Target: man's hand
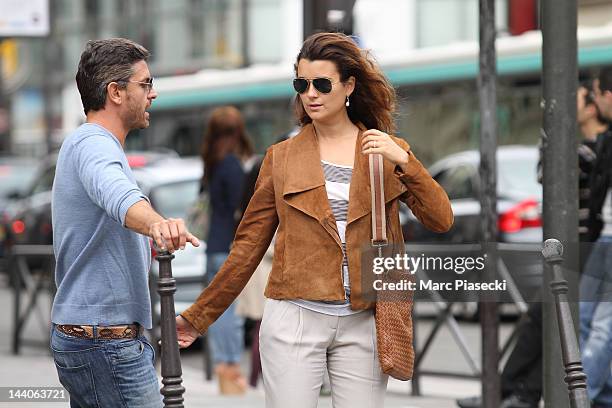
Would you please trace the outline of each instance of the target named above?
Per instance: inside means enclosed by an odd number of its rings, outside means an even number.
[[[183,220],[179,219],[167,218],[150,224],[148,236],[152,238],[157,246],[162,250],[167,250],[171,253],[178,249],[184,249],[187,241],[195,247],[199,247],[200,243],[198,239],[189,232],[186,228]]]
[[[148,201],[143,199],[132,205],[127,211],[125,221],[125,226],[134,231],[147,236],[153,239],[155,244],[160,250],[165,251],[173,252],[178,249],[184,249],[187,242],[189,242],[196,247],[200,246],[199,240],[187,230],[182,219],[165,219],[152,208]]]
[[[179,314],[176,318],[176,324],[177,336],[178,344],[180,348],[185,348],[192,344],[199,336],[199,332],[185,319],[181,316]]]

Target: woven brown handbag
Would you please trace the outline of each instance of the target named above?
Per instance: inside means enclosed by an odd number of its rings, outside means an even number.
[[[412,378],[414,359],[412,318],[412,294],[406,291],[386,291],[377,293],[375,316],[378,356],[382,371],[394,378],[404,381]],[[379,256],[382,256],[383,248],[387,246],[384,190],[383,165],[383,157],[379,154],[370,154],[369,158],[371,190],[372,198],[372,244],[378,251]],[[383,281],[393,282],[398,278],[392,273],[387,273],[382,276]]]

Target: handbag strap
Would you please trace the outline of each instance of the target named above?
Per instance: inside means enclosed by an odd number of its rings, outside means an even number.
[[[388,244],[386,229],[384,186],[383,159],[381,154],[369,154],[369,161],[370,177],[372,208],[372,245],[379,248],[379,255],[382,251],[382,247]]]

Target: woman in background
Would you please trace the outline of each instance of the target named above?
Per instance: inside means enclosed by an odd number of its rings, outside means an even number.
[[[228,106],[215,109],[210,117],[201,150],[204,168],[201,190],[207,189],[209,195],[211,212],[207,246],[206,282],[211,282],[228,255],[234,236],[236,225],[236,213],[239,208],[242,195],[244,176],[242,162],[250,157],[253,152],[252,144],[246,133],[244,121],[240,112],[235,107]],[[244,345],[243,320],[235,314],[235,304],[232,304],[208,330],[212,354],[221,394],[242,394],[246,388],[246,381],[239,368]]]

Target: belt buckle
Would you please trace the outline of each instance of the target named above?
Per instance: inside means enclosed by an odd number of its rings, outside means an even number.
[[[90,339],[94,339],[93,333],[93,329],[91,326],[75,325],[57,325],[58,330],[67,335],[78,338]],[[86,327],[91,327],[91,334],[87,331]]]

